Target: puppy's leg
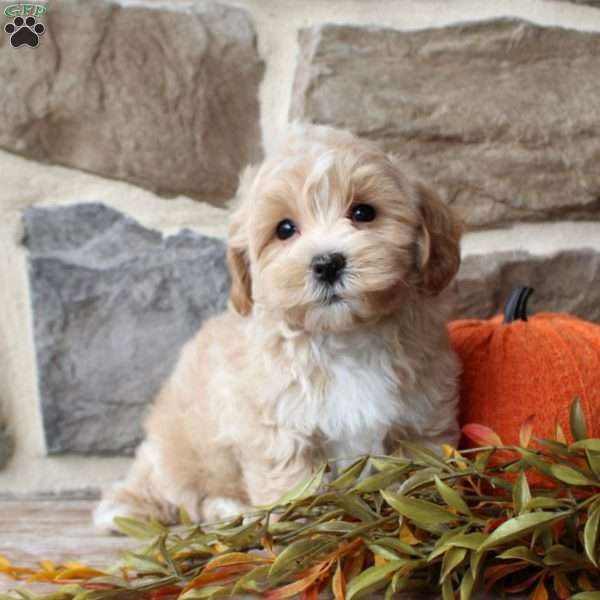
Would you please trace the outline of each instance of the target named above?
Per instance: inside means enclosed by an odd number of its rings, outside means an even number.
[[[120,516],[140,518],[146,518],[151,515],[166,524],[176,523],[178,516],[178,509],[172,504],[168,502],[160,492],[160,485],[151,447],[149,442],[144,442],[138,449],[134,463],[129,472],[125,481],[116,484],[106,492],[94,512],[93,517],[95,526],[101,531],[118,531],[113,521],[115,517]]]
[[[331,477],[335,478],[339,473],[352,464],[360,457],[367,455],[381,455],[385,453],[384,446],[386,431],[382,430],[366,431],[361,437],[343,439],[329,442],[326,446],[328,456],[332,459],[330,463],[331,471]],[[359,480],[363,480],[374,472],[370,466],[363,470]]]
[[[270,504],[276,501],[298,484],[309,477],[313,471],[311,461],[302,456],[297,456],[290,460],[279,464],[271,459],[263,459],[255,457],[243,465],[243,472],[251,505],[261,505]]]
[[[206,498],[202,504],[202,515],[205,522],[210,523],[237,516],[249,510],[249,507],[237,499],[220,496]]]

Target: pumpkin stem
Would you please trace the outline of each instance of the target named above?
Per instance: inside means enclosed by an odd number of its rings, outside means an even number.
[[[504,313],[504,323],[509,324],[518,319],[519,320],[527,321],[527,302],[534,290],[532,287],[520,287],[513,289],[505,306]]]

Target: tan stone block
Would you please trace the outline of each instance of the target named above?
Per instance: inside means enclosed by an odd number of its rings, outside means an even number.
[[[440,190],[447,202],[459,209],[469,226],[488,226],[495,223],[571,218],[600,218],[600,34],[559,28],[542,27],[523,21],[504,19],[416,31],[326,25],[300,31],[300,56],[295,79],[291,116],[348,128],[382,142]]]
[[[182,194],[219,204],[233,195],[240,167],[261,157],[257,94],[264,67],[256,51],[254,30],[247,13],[240,9],[200,0],[191,4],[160,4],[149,2],[122,5],[105,1],[53,0],[47,15],[40,19],[47,27],[36,48],[10,46],[7,34],[0,37],[0,147],[36,159],[70,166],[112,177],[128,180],[167,195]]]

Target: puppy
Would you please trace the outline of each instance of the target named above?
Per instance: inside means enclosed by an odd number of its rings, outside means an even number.
[[[455,274],[460,264],[459,242],[461,227],[450,211],[427,187],[410,179],[399,164],[374,144],[333,128],[294,123],[278,148],[260,166],[248,168],[241,178],[237,205],[231,217],[227,258],[232,280],[229,311],[206,322],[182,351],[177,366],[157,398],[146,424],[146,435],[127,479],[108,492],[94,514],[100,528],[110,528],[115,515],[145,516],[151,514],[164,522],[175,522],[179,505],[194,519],[211,521],[241,512],[246,506],[272,503],[326,459],[341,468],[360,455],[390,452],[399,440],[410,440],[439,450],[441,443],[456,444],[459,432],[456,419],[459,364],[449,345],[445,324],[449,306],[442,293]]]

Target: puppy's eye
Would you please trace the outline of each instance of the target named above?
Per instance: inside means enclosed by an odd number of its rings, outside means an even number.
[[[293,221],[289,219],[284,219],[277,224],[276,231],[277,237],[281,240],[285,240],[293,236],[296,232],[297,228]]]
[[[376,216],[376,211],[374,207],[368,204],[357,204],[351,207],[350,215],[351,219],[356,222],[370,222],[374,220]]]

